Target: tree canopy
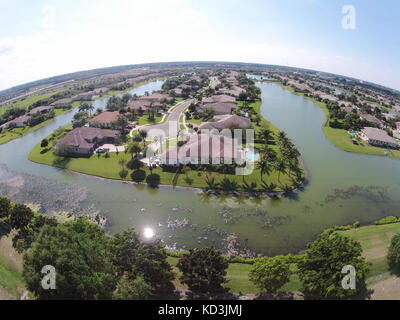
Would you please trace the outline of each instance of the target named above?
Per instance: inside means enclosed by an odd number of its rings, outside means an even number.
[[[116,286],[115,267],[112,262],[111,240],[100,227],[81,218],[73,222],[68,222],[55,226],[45,225],[42,229],[36,240],[23,256],[23,277],[29,290],[35,294],[38,299],[110,299]],[[44,276],[41,272],[42,268],[47,265],[54,266],[56,273],[56,290],[46,290],[42,288],[41,281]]]
[[[200,249],[196,249],[190,250],[190,253],[182,256],[179,260],[177,266],[182,273],[182,275],[180,279],[182,283],[188,285],[189,289],[194,293],[206,294],[221,293],[225,292],[227,289],[223,286],[227,283],[226,274],[226,270],[228,267],[228,262],[221,254],[221,253],[213,248],[202,248]]]
[[[321,234],[315,241],[309,244],[303,259],[298,262],[299,276],[303,283],[303,292],[308,298],[327,299],[345,299],[360,296],[366,294],[365,278],[369,268],[362,255],[362,249],[360,243],[329,229]],[[344,289],[342,286],[342,280],[347,275],[342,273],[343,267],[348,266],[353,266],[356,271],[356,289]]]

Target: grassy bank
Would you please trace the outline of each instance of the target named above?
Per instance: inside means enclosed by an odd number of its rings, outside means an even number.
[[[371,262],[370,270],[367,281],[369,288],[373,290],[372,299],[400,299],[400,278],[390,272],[386,257],[391,240],[394,235],[400,232],[400,223],[393,223],[395,224],[379,225],[373,225],[345,231],[338,231],[345,235],[359,242],[363,249],[363,255],[370,264]]]
[[[34,162],[57,167],[81,173],[109,179],[130,181],[137,182],[146,182],[147,178],[151,173],[147,166],[138,171],[129,171],[125,178],[121,178],[119,174],[122,169],[118,162],[122,158],[130,161],[130,155],[123,153],[110,153],[109,157],[94,155],[87,158],[61,157],[55,155],[53,150],[49,148],[44,149],[40,147],[40,142],[29,153],[28,159]],[[176,177],[176,169],[165,171],[161,168],[157,168],[153,170],[153,177],[159,180],[159,184],[164,185],[173,185],[185,187],[200,188],[205,188],[207,185],[204,172],[192,170],[185,174],[179,174]],[[266,182],[278,185],[277,191],[281,191],[281,188],[286,185],[290,186],[294,184],[288,174],[281,174],[279,178],[278,172],[272,171],[270,175],[263,176]],[[222,182],[225,176],[231,181],[238,185],[237,190],[239,190],[243,182],[243,177],[230,174],[225,175],[218,173],[211,173],[216,183]],[[250,175],[244,178],[249,183],[256,182],[259,186],[261,178],[259,169],[254,169]],[[275,135],[280,131],[274,126],[266,120],[262,118],[260,125],[255,127],[256,133],[263,127],[268,127]],[[253,104],[254,109],[259,113],[261,102],[258,101]],[[271,146],[279,156],[279,151],[276,145]],[[261,191],[260,188],[255,190]]]
[[[239,294],[237,293],[246,294],[257,294],[258,290],[255,286],[249,279],[249,273],[252,265],[248,264],[230,263],[227,270],[227,274],[226,278],[229,281],[227,285],[232,293]],[[297,275],[293,275],[289,283],[288,283],[278,291],[282,292],[286,292],[299,291],[301,284]],[[174,285],[179,288],[187,289],[186,286],[180,283],[179,278],[181,274],[176,266],[178,262],[179,258],[168,257],[168,261],[173,268],[176,275],[174,282]],[[292,268],[296,268],[293,265]]]
[[[55,114],[54,118],[49,119],[40,123],[37,125],[32,127],[28,126],[26,126],[19,128],[15,128],[8,130],[8,129],[0,135],[0,145],[1,145],[18,138],[26,135],[30,133],[38,130],[45,126],[49,123],[53,121],[56,117],[71,111],[71,109],[55,109]],[[80,102],[74,102],[72,105],[73,109],[74,108],[78,107],[80,104]]]
[[[302,96],[310,100],[316,104],[323,111],[325,115],[325,120],[322,126],[322,129],[328,139],[338,148],[344,151],[349,152],[358,153],[381,156],[390,157],[400,159],[400,150],[396,150],[388,149],[372,146],[368,142],[361,140],[358,145],[353,144],[352,140],[353,138],[346,130],[342,129],[330,128],[329,123],[330,119],[328,110],[325,103],[321,102],[309,97],[305,97],[303,93],[299,92],[295,92],[293,88],[286,86],[279,82],[277,82],[281,87],[290,91],[295,94]],[[387,156],[384,152],[388,152]]]
[[[9,300],[20,299],[24,291],[25,291],[23,278],[22,277],[22,261],[21,257],[15,250],[12,245],[12,237],[6,229],[0,225],[0,300]]]

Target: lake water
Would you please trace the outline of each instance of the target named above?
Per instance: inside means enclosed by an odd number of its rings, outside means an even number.
[[[238,250],[248,248],[252,251],[269,255],[299,251],[305,248],[306,243],[327,227],[355,222],[368,223],[385,216],[400,214],[400,161],[382,157],[346,153],[334,147],[323,134],[321,127],[324,120],[324,113],[311,101],[285,90],[275,83],[257,83],[262,92],[262,113],[269,121],[288,134],[300,151],[309,174],[304,189],[287,199],[277,200],[268,200],[224,197],[209,197],[197,191],[167,188],[150,189],[142,185],[135,186],[77,174],[47,166],[36,164],[27,160],[28,153],[37,143],[60,126],[69,124],[75,111],[60,116],[43,128],[21,138],[0,146],[0,163],[4,163],[13,170],[56,180],[67,184],[78,185],[87,189],[89,195],[82,202],[83,206],[94,204],[109,221],[108,231],[115,233],[131,225],[141,232],[146,228],[152,228],[158,237],[171,247],[186,248],[211,245],[226,250],[228,243],[234,244],[236,238]],[[133,89],[132,93],[141,94],[162,88],[162,80]],[[95,108],[105,106],[106,98],[94,102]]]

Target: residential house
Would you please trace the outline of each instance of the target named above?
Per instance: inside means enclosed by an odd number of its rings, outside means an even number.
[[[92,118],[89,122],[89,123],[91,127],[104,128],[111,128],[113,123],[115,122],[120,114],[118,111],[114,111],[110,112],[104,112]]]
[[[224,94],[220,95],[216,95],[209,97],[203,98],[202,101],[203,104],[212,103],[235,103],[236,99],[235,97],[229,95],[225,95]]]
[[[387,132],[378,128],[368,127],[367,127],[362,130],[361,131],[361,135],[362,139],[366,140],[370,144],[376,146],[384,147],[388,148],[399,149],[399,145],[396,141],[396,140],[389,136]]]
[[[68,133],[68,135],[59,141],[56,146],[58,148],[66,148],[66,152],[69,154],[80,155],[91,155],[98,145],[109,143],[114,143],[117,136],[119,132],[115,130],[105,130],[97,128],[84,127],[80,127],[74,129]]]
[[[31,118],[31,116],[27,115],[23,115],[21,116],[16,118],[10,121],[9,121],[2,125],[2,127],[8,128],[11,127],[22,127],[27,124],[28,124]]]
[[[51,106],[67,106],[71,105],[73,101],[72,98],[64,98],[59,100],[58,100],[52,103],[51,102]]]
[[[238,107],[236,103],[211,103],[209,104],[202,104],[198,109],[199,112],[203,112],[206,109],[210,109],[214,110],[216,115],[220,115],[231,114],[233,110],[234,110]]]
[[[383,122],[375,117],[376,116],[373,116],[369,114],[365,113],[366,114],[361,114],[361,119],[365,120],[371,123],[373,123],[380,127],[383,125]]]
[[[237,128],[246,129],[251,127],[251,120],[247,118],[236,115],[233,115],[229,114],[227,115],[220,115],[214,116],[213,121],[211,122],[206,122],[202,124],[199,128],[199,130],[209,129],[210,130],[214,129],[221,130],[232,127]]]
[[[246,90],[238,86],[234,86],[230,89],[226,88],[219,89],[221,90],[218,91],[227,94],[234,95],[232,96],[238,97],[240,94],[241,93],[245,91]]]
[[[54,110],[54,106],[40,106],[35,108],[34,108],[27,114],[32,115],[39,113],[43,113],[41,114],[47,113]]]
[[[189,141],[181,147],[168,147],[160,156],[161,163],[165,165],[172,165],[189,164],[209,163],[210,159],[215,163],[221,163],[221,158],[226,163],[233,163],[235,159],[240,159],[243,150],[240,148],[237,140],[222,135],[200,134],[191,136]]]

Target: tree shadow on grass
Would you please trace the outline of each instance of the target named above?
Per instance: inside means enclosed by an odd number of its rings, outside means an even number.
[[[40,154],[44,154],[51,150],[51,147],[47,148],[45,148],[40,151]]]
[[[66,169],[68,165],[71,160],[71,158],[67,157],[58,157],[53,161],[52,165],[57,167],[59,168]]]

